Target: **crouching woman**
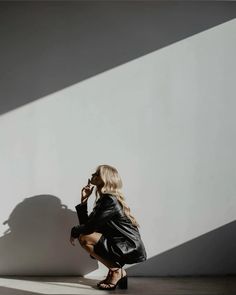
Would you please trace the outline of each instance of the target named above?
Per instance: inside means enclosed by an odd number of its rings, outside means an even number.
[[[81,203],[75,207],[78,215],[80,225],[74,226],[71,230],[70,243],[75,246],[75,239],[79,239],[80,244],[90,255],[90,257],[98,260],[108,268],[108,273],[105,279],[97,284],[99,289],[113,290],[117,287],[127,289],[128,285],[128,279],[127,274],[123,267],[126,264],[131,264],[141,262],[147,259],[146,251],[138,229],[139,225],[134,217],[130,212],[130,209],[126,203],[123,195],[121,191],[122,185],[122,181],[117,169],[109,165],[100,165],[92,175],[91,180],[88,178],[88,184],[81,190]],[[95,186],[96,188],[95,192],[96,198],[92,212],[88,216],[87,201]]]

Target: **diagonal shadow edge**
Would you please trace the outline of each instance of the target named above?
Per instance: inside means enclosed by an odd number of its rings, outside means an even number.
[[[199,3],[195,2],[138,2],[109,2],[90,3],[73,1],[68,3],[62,2],[26,2],[16,3],[4,2],[0,3],[0,35],[2,42],[0,54],[1,59],[0,90],[1,88],[0,115],[21,106],[101,73],[196,34],[233,19],[236,15],[236,3],[230,2]],[[40,21],[44,18],[44,24]],[[214,6],[214,13],[211,11]]]
[[[236,221],[231,222],[180,245],[157,255],[139,264],[132,266],[127,269],[130,276],[189,276],[212,275],[236,275],[236,255],[235,251],[236,243]]]

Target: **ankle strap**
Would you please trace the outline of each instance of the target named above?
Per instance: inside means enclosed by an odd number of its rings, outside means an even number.
[[[118,270],[121,269],[122,272],[122,268],[118,268],[112,270],[110,267],[109,270],[113,272]]]

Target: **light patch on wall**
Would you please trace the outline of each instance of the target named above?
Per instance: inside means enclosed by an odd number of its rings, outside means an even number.
[[[235,155],[236,145],[234,133],[235,119],[235,59],[232,58],[236,50],[235,33],[235,20],[233,20],[113,69],[24,106],[1,116],[0,121],[1,144],[0,149],[0,168],[2,204],[0,210],[2,221],[7,220],[14,207],[24,199],[41,194],[49,194],[58,197],[71,211],[80,200],[80,190],[97,165],[105,163],[116,166],[124,182],[124,191],[131,209],[141,225],[140,229],[149,257],[153,256],[235,219],[236,212],[235,183]],[[6,229],[6,225],[1,225],[1,235]],[[1,273],[8,267],[2,264]]]

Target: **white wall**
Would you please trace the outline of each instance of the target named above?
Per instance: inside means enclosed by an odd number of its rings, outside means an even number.
[[[1,225],[0,251],[1,255],[0,274],[81,274],[100,275],[106,272],[102,266],[96,271],[97,265],[78,245],[74,248],[69,244],[70,227],[77,222],[73,207],[79,202],[81,189],[97,165],[105,163],[116,166],[124,182],[124,191],[128,203],[141,225],[140,231],[147,250],[148,258],[152,257],[235,220],[236,213],[235,178],[235,153],[236,148],[235,133],[235,81],[236,22],[233,20],[204,31],[66,88],[4,114],[0,118],[0,169],[2,202],[0,207]],[[3,221],[10,219],[12,223],[11,233],[3,234],[9,228]],[[11,213],[21,206],[18,214]],[[40,253],[40,259],[34,257]],[[68,207],[61,208],[61,203]]]

